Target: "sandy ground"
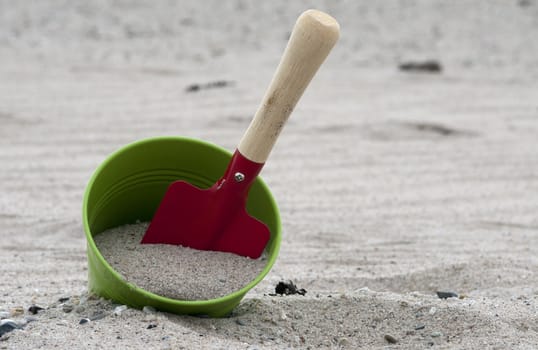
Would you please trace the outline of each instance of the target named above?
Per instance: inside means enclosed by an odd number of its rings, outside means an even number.
[[[22,326],[0,337],[0,349],[103,349],[182,349],[204,348],[227,349],[344,348],[534,349],[538,347],[538,5],[537,1],[364,1],[252,2],[107,1],[0,1],[0,316]],[[284,231],[280,256],[271,273],[251,292],[229,318],[209,319],[122,308],[88,294],[85,243],[81,222],[81,206],[84,187],[96,167],[116,148],[142,138],[160,135],[181,135],[205,139],[232,150],[246,127],[270,79],[295,18],[309,6],[325,10],[340,20],[342,38],[299,104],[262,174],[280,205]],[[444,70],[439,74],[399,72],[400,62],[436,59]],[[291,278],[307,295],[271,296],[277,283]],[[193,84],[210,84],[216,81],[230,82],[221,87],[186,91]],[[438,299],[436,291],[455,291],[461,298]],[[35,304],[45,308],[33,316],[27,309]]]

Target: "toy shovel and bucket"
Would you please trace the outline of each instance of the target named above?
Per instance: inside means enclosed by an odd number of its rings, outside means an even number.
[[[88,183],[83,202],[83,223],[87,240],[89,269],[89,289],[96,294],[136,308],[151,306],[163,311],[181,314],[200,314],[217,317],[226,315],[239,303],[246,293],[264,278],[277,258],[281,237],[281,226],[278,208],[268,188],[258,176],[280,132],[303,92],[339,37],[339,25],[331,16],[316,10],[308,10],[298,18],[285,51],[271,83],[251,123],[233,154],[215,145],[203,141],[180,137],[160,137],[147,139],[125,146],[108,157],[97,169]],[[181,245],[197,249],[223,251],[258,259],[264,251],[267,257],[266,265],[256,278],[239,290],[227,295],[209,300],[177,300],[157,295],[128,282],[110,266],[96,247],[93,236],[111,228],[138,221],[152,221],[140,244],[159,243]]]

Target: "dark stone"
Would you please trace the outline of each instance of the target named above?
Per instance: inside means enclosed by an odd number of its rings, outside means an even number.
[[[64,303],[68,301],[70,298],[71,297],[61,297],[63,298],[59,298],[58,300],[60,303]]]
[[[398,339],[397,339],[391,335],[387,334],[384,337],[384,338],[388,343],[392,344],[396,344],[398,341]]]
[[[420,330],[425,329],[426,326],[424,324],[420,324],[415,326],[415,330]]]
[[[439,298],[443,299],[452,298],[452,297],[457,298],[458,296],[458,294],[454,292],[448,291],[437,291],[436,293]]]
[[[12,320],[10,319],[5,319],[1,321],[0,322],[0,337],[7,333],[8,333],[16,329],[20,328],[18,324]]]
[[[196,92],[197,92],[203,89],[208,89],[223,88],[229,86],[233,84],[233,82],[229,81],[222,80],[218,80],[218,81],[209,82],[204,84],[192,84],[186,87],[185,91],[189,93]]]
[[[427,60],[423,61],[415,62],[413,61],[401,63],[398,67],[401,71],[412,72],[438,73],[442,72],[442,67],[441,63],[435,60]]]
[[[277,284],[275,288],[275,293],[281,295],[295,295],[293,294],[305,295],[307,291],[304,289],[298,289],[296,285],[290,280],[288,281],[282,281]]]
[[[198,84],[193,84],[189,85],[186,89],[187,92],[196,92],[200,90],[200,85]]]
[[[444,136],[448,136],[461,134],[462,135],[467,134],[467,132],[453,129],[447,127],[443,125],[430,123],[423,123],[417,122],[419,123],[406,123],[405,125],[410,128],[429,133]]]
[[[152,324],[154,323],[150,324],[147,326],[147,329],[152,329],[157,327],[157,324]]]
[[[90,322],[90,319],[88,318],[82,318],[79,322],[79,324],[85,324]]]
[[[44,310],[44,308],[37,305],[31,305],[28,310],[30,313],[34,315],[38,313],[39,311]]]

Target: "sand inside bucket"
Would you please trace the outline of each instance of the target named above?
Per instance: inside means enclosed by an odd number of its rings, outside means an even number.
[[[114,228],[95,235],[94,240],[100,252],[107,261],[125,280],[153,293],[178,300],[206,300],[221,297],[241,289],[255,278],[263,269],[267,262],[264,255],[258,259],[253,259],[229,253],[197,250],[180,246],[161,244],[140,244],[140,241],[150,223],[139,223]]]

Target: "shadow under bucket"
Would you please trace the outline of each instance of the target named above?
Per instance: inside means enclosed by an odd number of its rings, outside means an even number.
[[[201,188],[210,187],[222,176],[231,158],[231,153],[213,144],[194,139],[179,137],[158,137],[139,141],[125,146],[108,157],[97,169],[88,183],[83,200],[83,224],[87,241],[87,247],[89,279],[89,290],[105,298],[137,308],[152,306],[162,311],[180,314],[195,314],[216,317],[224,316],[237,306],[246,293],[263,279],[270,270],[277,257],[281,238],[281,226],[278,208],[267,186],[259,177],[251,187],[247,202],[247,211],[253,216],[266,224],[270,229],[271,237],[266,247],[267,262],[264,268],[255,279],[239,290],[216,299],[190,301],[167,298],[142,289],[124,279],[103,257],[96,246],[93,237],[108,229],[141,221],[150,221],[159,205],[170,183],[177,180],[184,180]]]

